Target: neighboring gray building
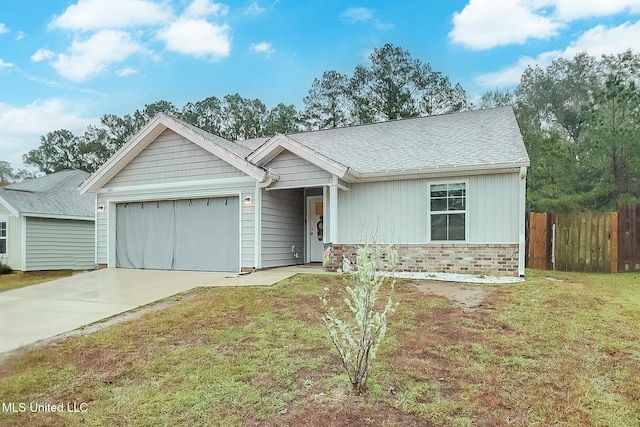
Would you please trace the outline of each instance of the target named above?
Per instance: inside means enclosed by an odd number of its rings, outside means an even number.
[[[96,263],[105,267],[115,267],[237,271],[243,268],[261,268],[322,261],[328,269],[340,268],[343,257],[353,260],[355,249],[369,235],[379,244],[395,243],[400,253],[400,270],[510,275],[524,275],[524,235],[526,172],[529,160],[512,108],[505,107],[287,135],[276,134],[273,138],[231,142],[165,115],[158,115],[80,186],[81,193],[96,193]]]
[[[13,269],[22,271],[70,269],[74,270],[95,269],[95,196],[91,194],[80,195],[78,186],[90,175],[84,171],[70,170],[55,173],[23,182],[8,185],[0,188],[0,258]]]

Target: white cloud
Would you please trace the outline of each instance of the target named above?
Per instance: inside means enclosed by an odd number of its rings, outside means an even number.
[[[608,16],[620,13],[627,12],[637,13],[640,12],[640,0],[548,0],[549,5],[555,6],[554,17],[560,20],[569,21],[586,18]]]
[[[119,77],[124,77],[139,73],[137,72],[139,71],[129,67],[126,67],[122,69],[116,71],[116,75]]]
[[[470,0],[461,11],[454,13],[452,18],[453,28],[449,34],[449,39],[453,42],[475,50],[480,50],[513,44],[522,44],[531,39],[547,39],[556,35],[571,22],[576,20],[609,16],[622,13],[640,13],[640,0],[480,0]]]
[[[7,26],[3,23],[0,23],[0,34],[4,34],[10,32],[10,31]]]
[[[7,68],[11,68],[15,65],[13,63],[7,62],[1,59],[0,60],[0,69]]]
[[[470,0],[461,12],[453,13],[453,28],[448,37],[454,42],[476,50],[481,50],[509,44],[522,44],[531,38],[546,39],[557,34],[561,24],[546,16],[536,14],[533,5],[524,0]]]
[[[487,89],[492,89],[498,87],[508,87],[519,83],[521,75],[527,66],[533,66],[537,65],[544,69],[555,59],[560,57],[570,59],[579,53],[586,52],[592,56],[599,57],[604,54],[612,54],[621,53],[629,49],[640,52],[640,22],[632,23],[628,22],[618,26],[610,28],[599,25],[587,31],[563,50],[558,50],[543,52],[534,58],[525,56],[521,57],[517,63],[497,71],[481,75],[476,78],[476,82]]]
[[[345,21],[350,24],[372,24],[377,30],[385,31],[394,28],[393,24],[388,23],[384,23],[377,18],[373,9],[362,7],[353,7],[344,11],[340,16]]]
[[[244,15],[258,15],[264,13],[267,9],[263,7],[260,6],[257,1],[253,1],[243,12]]]
[[[55,53],[47,49],[41,48],[36,51],[31,57],[31,61],[36,62],[40,62],[45,61],[51,59],[55,57]]]
[[[3,137],[0,143],[0,160],[10,161],[15,169],[22,168],[22,155],[30,150],[38,147],[40,143],[40,136],[56,129],[68,129],[75,133],[83,132],[89,124],[99,124],[99,118],[90,118],[83,115],[82,108],[83,102],[57,99],[49,99],[45,100],[38,100],[28,105],[19,107],[13,106],[0,102],[0,133]]]
[[[228,13],[229,7],[220,3],[211,2],[208,0],[194,0],[191,4],[185,11],[183,15],[184,17],[195,18],[204,18],[210,16],[224,16]]]
[[[348,22],[351,23],[367,22],[374,19],[374,14],[372,9],[361,7],[353,7],[343,12],[340,16]]]
[[[180,18],[158,33],[158,37],[166,43],[168,50],[198,57],[207,57],[211,59],[218,59],[229,56],[231,43],[230,28],[228,25],[216,25],[200,19]]]
[[[255,53],[259,53],[264,54],[267,56],[269,56],[275,52],[275,49],[273,48],[271,43],[265,42],[264,41],[259,43],[255,43],[251,45],[250,50]]]
[[[121,28],[142,25],[151,25],[166,22],[171,19],[172,13],[166,3],[162,5],[148,0],[79,0],[77,4],[69,6],[62,15],[54,18],[51,24],[52,27],[73,30],[95,30],[107,28]]]
[[[138,43],[132,40],[130,35],[126,32],[113,30],[103,30],[96,33],[86,40],[73,42],[67,54],[60,54],[53,63],[54,68],[64,77],[76,81],[85,81],[90,77],[103,71],[110,65],[121,61],[135,53],[143,52],[144,48]]]

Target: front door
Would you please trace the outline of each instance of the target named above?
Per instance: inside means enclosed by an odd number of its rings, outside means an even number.
[[[323,262],[323,196],[311,196],[307,198],[307,246],[308,262]]]

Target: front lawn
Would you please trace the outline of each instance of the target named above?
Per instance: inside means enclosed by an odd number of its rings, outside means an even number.
[[[319,297],[329,286],[335,307],[341,307],[343,282],[339,276],[299,275],[270,288],[211,288],[194,290],[171,307],[85,335],[68,338],[54,347],[32,350],[0,362],[1,426],[97,426],[104,425],[137,426],[175,425],[270,426],[466,426],[535,425],[628,426],[640,424],[640,279],[632,274],[598,275],[529,271],[527,283],[486,286],[489,294],[477,309],[462,308],[443,297],[422,294],[410,283],[397,283],[395,298],[400,303],[375,364],[368,398],[354,397],[321,322],[322,306]],[[30,403],[64,405],[65,411],[77,408],[77,412],[30,412]],[[19,412],[21,402],[27,411]]]
[[[70,270],[60,270],[58,271],[46,271],[20,272],[16,272],[5,274],[0,274],[0,292],[12,289],[15,289],[52,280],[72,275],[74,272]]]

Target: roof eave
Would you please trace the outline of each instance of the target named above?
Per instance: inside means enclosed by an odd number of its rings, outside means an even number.
[[[427,168],[413,169],[392,170],[373,172],[359,172],[351,169],[345,179],[352,182],[377,181],[391,179],[401,179],[424,178],[446,176],[458,176],[477,175],[518,172],[521,167],[529,167],[529,160],[522,160],[506,163],[502,163],[460,166],[447,166]]]

